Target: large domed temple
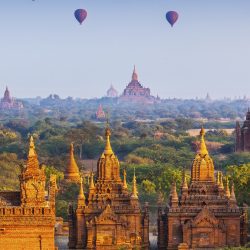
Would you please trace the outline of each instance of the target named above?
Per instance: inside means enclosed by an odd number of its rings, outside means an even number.
[[[100,157],[97,164],[97,177],[95,182],[92,173],[89,185],[89,189],[87,194],[84,193],[82,182],[81,182],[76,209],[70,204],[69,211],[69,248],[74,249],[96,249],[105,250],[118,249],[124,247],[127,249],[149,249],[149,222],[147,205],[142,212],[139,204],[135,174],[133,179],[132,192],[129,192],[126,179],[126,171],[124,171],[124,179],[120,179],[120,165],[118,159],[111,148],[110,139],[111,131],[109,127],[106,130],[106,145],[104,151]]]
[[[202,127],[200,134],[201,135],[200,146],[192,165],[191,174],[191,181],[189,185],[184,174],[181,189],[180,196],[178,196],[175,183],[173,183],[169,199],[169,203],[164,212],[163,212],[160,204],[158,211],[158,249],[213,249],[228,246],[238,246],[246,244],[247,240],[247,211],[239,209],[235,196],[233,182],[230,191],[228,178],[224,185],[221,171],[217,171],[217,178],[215,181],[214,172],[214,166],[213,161],[207,150],[204,138],[205,132]]]

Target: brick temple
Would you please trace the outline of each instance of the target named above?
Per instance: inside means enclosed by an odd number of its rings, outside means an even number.
[[[200,146],[192,165],[191,174],[191,181],[189,185],[184,174],[180,195],[178,196],[175,183],[173,183],[168,204],[164,213],[160,205],[158,212],[158,249],[213,249],[228,246],[232,247],[246,244],[247,240],[247,210],[242,210],[238,207],[234,191],[234,185],[232,184],[230,192],[229,183],[227,177],[224,185],[221,171],[217,173],[217,178],[214,177],[214,166],[213,161],[207,150],[204,138],[205,132],[202,127],[200,134],[201,138],[200,142]]]
[[[23,105],[22,102],[18,101],[11,97],[10,92],[7,86],[6,89],[4,93],[4,95],[0,102],[0,109],[5,110],[19,110],[23,109]]]
[[[149,219],[147,206],[144,207],[144,211],[141,210],[138,198],[135,173],[133,179],[132,192],[129,192],[126,179],[126,171],[124,171],[124,176],[123,181],[120,177],[120,165],[118,159],[111,148],[110,139],[111,131],[109,127],[106,130],[106,145],[104,151],[98,161],[97,166],[97,177],[95,182],[92,172],[89,187],[88,194],[84,194],[82,182],[81,183],[76,208],[70,205],[69,210],[69,249],[93,249],[108,250],[124,248],[129,249],[149,249]]]
[[[54,243],[55,208],[55,197],[57,189],[56,182],[56,178],[53,174],[50,178],[50,181],[48,195],[45,195],[45,186],[46,176],[43,168],[40,168],[35,149],[33,139],[31,136],[27,163],[20,176],[20,191],[0,191],[0,249],[9,250],[19,250],[23,249],[28,250],[34,250],[47,249],[52,250],[56,249]]]
[[[142,86],[138,79],[138,75],[136,71],[135,66],[132,74],[132,78],[129,84],[127,85],[122,94],[119,98],[119,102],[122,103],[135,103],[148,104],[152,104],[160,101],[159,97],[155,98],[156,97],[152,96],[150,92],[151,92],[149,88],[146,88]]]
[[[246,115],[246,118],[242,126],[242,128],[237,120],[236,125],[236,130],[235,128],[236,136],[236,140],[235,151],[238,152],[250,152],[250,109],[248,109],[248,111]]]

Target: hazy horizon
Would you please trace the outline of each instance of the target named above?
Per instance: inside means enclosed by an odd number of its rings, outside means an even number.
[[[0,58],[1,73],[0,78],[0,97],[7,84],[13,97],[22,98],[41,96],[46,97],[50,94],[57,94],[63,98],[70,96],[77,98],[91,98],[104,96],[112,83],[120,94],[131,79],[132,71],[135,63],[141,84],[151,89],[152,95],[158,95],[162,98],[175,98],[191,99],[197,97],[204,98],[208,92],[212,99],[221,99],[225,97],[245,96],[250,97],[250,1],[240,0],[214,0],[204,1],[192,0],[188,1],[182,0],[157,1],[143,0],[134,1],[130,0],[116,2],[111,0],[88,0],[84,1],[48,0],[22,1],[14,0],[10,2],[0,3],[0,33],[1,37]],[[88,12],[88,17],[82,25],[78,24],[73,15],[76,8],[85,8]],[[165,13],[170,10],[176,10],[179,14],[179,20],[172,29],[166,20]]]

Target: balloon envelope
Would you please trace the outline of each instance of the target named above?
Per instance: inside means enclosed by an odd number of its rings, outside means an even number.
[[[170,11],[166,13],[166,18],[168,22],[169,22],[172,27],[177,20],[178,18],[178,13],[174,11]]]
[[[75,17],[80,24],[82,24],[82,22],[86,19],[87,15],[87,11],[83,9],[77,9],[74,13]]]

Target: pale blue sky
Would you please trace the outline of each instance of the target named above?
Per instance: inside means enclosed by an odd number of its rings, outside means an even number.
[[[141,84],[151,88],[152,94],[159,94],[162,98],[171,97],[191,98],[197,96],[204,97],[208,91],[213,98],[220,98],[227,96],[250,95],[250,1],[246,0],[35,0],[4,0],[0,4],[0,94],[7,84],[14,96],[20,97],[47,96],[51,93],[56,93],[63,97],[69,96],[78,97],[99,97],[105,94],[111,83],[121,92],[130,80],[133,67],[136,64]],[[170,10],[175,10],[179,12],[180,18],[173,29],[165,20],[165,13]],[[81,27],[74,18],[73,13],[76,8],[85,8],[88,12],[88,17]]]

